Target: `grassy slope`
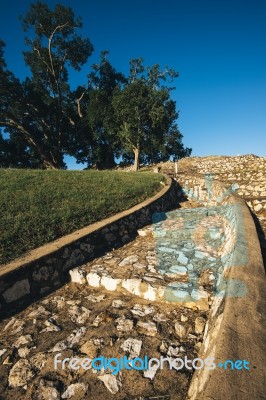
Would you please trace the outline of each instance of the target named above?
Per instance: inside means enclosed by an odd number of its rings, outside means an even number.
[[[133,206],[156,193],[161,187],[160,183],[162,176],[158,174],[146,173],[132,173],[113,171],[48,171],[0,169],[0,264],[5,263],[21,255],[27,251],[87,225],[105,218]]]

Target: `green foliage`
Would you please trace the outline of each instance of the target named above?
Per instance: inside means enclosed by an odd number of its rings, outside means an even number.
[[[112,168],[115,164],[115,157],[122,157],[124,161],[134,162],[137,171],[140,162],[148,163],[175,159],[190,155],[192,149],[184,148],[177,124],[178,115],[175,102],[170,97],[172,81],[179,76],[175,70],[167,67],[162,70],[159,65],[144,66],[142,58],[132,59],[129,66],[129,72],[127,77],[115,70],[107,58],[108,51],[101,52],[99,63],[91,66],[87,83],[72,90],[69,84],[69,75],[72,69],[79,71],[87,61],[93,50],[90,40],[77,34],[82,25],[81,19],[75,17],[73,9],[58,3],[52,10],[45,2],[38,1],[30,5],[28,12],[21,19],[26,36],[25,41],[28,50],[23,52],[26,65],[29,67],[30,75],[22,82],[8,69],[4,59],[4,42],[0,39],[0,127],[9,134],[8,140],[0,136],[0,167],[11,166],[48,169],[65,168],[64,155],[68,154],[76,157],[78,161],[87,163],[88,167],[94,165],[99,169]]]
[[[146,173],[133,173],[113,171],[50,171],[28,170],[0,169],[0,264],[7,262],[21,255],[27,251],[87,225],[105,218],[135,205],[156,193],[161,187],[160,183],[162,176],[158,174]]]
[[[75,19],[73,11],[69,8],[59,4],[52,11],[45,3],[37,2],[32,4],[24,19],[22,18],[24,30],[27,32],[26,43],[29,49],[24,52],[25,62],[31,72],[31,77],[22,82],[17,79],[7,69],[3,59],[3,43],[1,43],[0,58],[0,126],[7,129],[13,141],[23,141],[37,156],[44,168],[64,168],[63,156],[68,150],[72,137],[75,133],[75,124],[79,117],[73,102],[73,95],[68,84],[68,73],[69,67],[79,70],[85,63],[92,52],[93,48],[89,40],[77,35],[76,30],[82,26],[80,19]]]
[[[123,144],[123,151],[128,159],[128,152],[134,153],[134,159],[135,170],[139,169],[140,160],[147,162],[155,162],[167,160],[171,156],[176,159],[182,156],[190,154],[191,149],[184,149],[182,142],[182,136],[178,129],[176,122],[178,115],[176,111],[175,103],[170,97],[170,92],[173,88],[168,85],[179,75],[172,69],[167,68],[161,72],[157,64],[151,67],[144,67],[142,63],[143,59],[133,59],[130,63],[130,70],[127,82],[124,86],[116,89],[113,99],[113,105],[117,122],[118,134]]]
[[[0,132],[0,168],[6,168],[10,167],[17,168],[41,168],[42,164],[39,160],[37,155],[28,147],[24,141],[19,138],[14,139],[14,136],[8,139],[4,139]]]
[[[86,129],[81,131],[79,138],[80,141],[77,147],[78,151],[74,154],[79,162],[85,162],[89,166],[94,165],[99,169],[111,168],[115,166],[114,156],[118,156],[121,140],[116,133],[115,126],[114,109],[112,104],[112,100],[115,90],[122,85],[126,81],[122,74],[117,72],[110,63],[107,58],[108,52],[102,52],[99,64],[92,65],[92,70],[88,77],[89,78],[88,87],[89,89],[86,98],[86,104],[83,110],[86,122]]]

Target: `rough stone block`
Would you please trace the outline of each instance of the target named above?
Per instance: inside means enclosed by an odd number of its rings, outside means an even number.
[[[6,302],[9,303],[21,298],[22,297],[30,293],[30,287],[29,280],[27,279],[23,279],[25,280],[18,281],[10,288],[6,290],[3,294],[3,296]]]

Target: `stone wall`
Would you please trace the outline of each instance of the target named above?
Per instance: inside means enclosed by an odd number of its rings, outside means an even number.
[[[69,270],[87,262],[109,250],[116,248],[132,240],[136,235],[138,229],[152,222],[152,214],[159,211],[165,211],[177,206],[178,200],[181,192],[176,183],[167,178],[166,187],[159,193],[152,198],[124,212],[95,224],[89,226],[37,249],[22,257],[6,265],[0,266],[0,315],[6,315],[19,309],[32,302],[36,299],[50,292],[63,285],[69,278]]]
[[[207,208],[209,216],[219,211],[225,222],[225,239],[222,251],[223,266],[218,270],[218,282],[216,286],[216,294],[212,305],[208,322],[205,328],[203,344],[198,356],[203,360],[212,357],[216,364],[216,368],[211,370],[205,368],[195,371],[188,394],[187,400],[198,400],[212,398],[217,400],[230,399],[249,399],[252,395],[257,399],[264,399],[263,376],[263,355],[265,351],[264,335],[265,327],[261,313],[265,308],[266,301],[264,287],[265,276],[258,238],[253,220],[250,213],[243,200],[220,182],[207,175],[203,178],[202,173],[213,172],[209,167],[205,169],[201,168],[200,163],[195,161],[195,169],[190,170],[181,163],[181,167],[187,171],[178,174],[178,181],[189,199],[202,203]],[[240,368],[232,368],[231,364],[226,366],[226,360],[240,361]],[[244,361],[248,362],[249,371],[243,369]],[[264,167],[263,161],[259,166]],[[200,168],[201,174],[197,173]]]
[[[246,156],[226,157],[221,157],[217,156],[209,157],[195,157],[182,159],[178,163],[178,176],[189,174],[206,174],[210,173],[214,179],[223,182],[227,187],[234,185],[235,192],[243,198],[259,219],[266,232],[266,158],[253,155],[244,155]]]

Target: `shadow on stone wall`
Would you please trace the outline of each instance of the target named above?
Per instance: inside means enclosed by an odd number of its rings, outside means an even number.
[[[135,239],[138,234],[137,230],[152,223],[152,217],[154,213],[170,211],[181,207],[178,203],[187,200],[183,194],[181,186],[174,180],[168,179],[164,192],[161,196],[160,193],[140,204],[132,208],[100,222],[89,226],[89,232],[80,236],[75,236],[77,232],[64,238],[72,237],[65,242],[63,237],[53,243],[57,243],[46,254],[30,257],[28,261],[23,258],[15,260],[12,264],[0,267],[0,318],[10,316],[22,310],[33,302],[55,291],[70,281],[69,270],[82,265],[90,261],[124,245]]]
[[[263,229],[259,220],[254,212],[249,208],[255,224],[258,237],[260,245],[262,255],[264,266],[265,274],[266,272],[266,240],[265,233]]]

